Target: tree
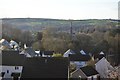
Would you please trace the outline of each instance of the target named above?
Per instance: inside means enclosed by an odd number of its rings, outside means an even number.
[[[42,39],[43,33],[41,32],[37,32],[37,40],[41,41]]]
[[[76,35],[77,40],[75,41],[74,41],[79,51],[80,50],[85,50],[86,52],[90,52],[93,46],[93,41],[91,36],[84,34],[80,34]]]
[[[104,33],[98,31],[94,31],[96,32],[93,32],[91,36],[93,39],[95,43],[99,42],[104,39]]]
[[[97,43],[96,44],[93,50],[93,53],[98,53],[102,51],[106,53],[108,52],[109,46],[108,42],[105,40],[103,40]]]

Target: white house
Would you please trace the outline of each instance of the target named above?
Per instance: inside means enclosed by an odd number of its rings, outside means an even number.
[[[1,68],[0,73],[2,74],[3,73],[5,74],[1,76],[4,78],[12,78],[12,74],[20,74],[19,77],[20,77],[23,67],[23,63],[25,58],[25,56],[19,54],[13,53],[12,54],[12,50],[9,54],[8,51],[4,51],[6,52],[2,52],[0,55],[1,57],[2,55],[2,64],[0,64],[0,70]]]
[[[36,55],[34,56],[42,56],[40,54],[40,50],[35,51]]]
[[[4,39],[1,39],[0,42],[0,50],[10,49],[11,47],[8,41]]]
[[[104,51],[103,53],[101,50],[100,55],[104,55]]]
[[[69,57],[69,54],[75,54],[75,52],[70,49],[68,50],[64,53],[63,57]]]
[[[12,40],[10,42],[11,49],[12,48],[16,50],[18,50],[19,46],[18,43]]]
[[[4,65],[0,66],[0,67],[2,70],[3,71],[0,71],[5,73],[3,77],[4,78],[12,78],[11,74],[14,73],[20,73],[21,75],[23,67],[24,66],[16,66],[18,65],[15,66]]]

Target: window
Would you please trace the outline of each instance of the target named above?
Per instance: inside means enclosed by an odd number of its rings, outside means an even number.
[[[9,73],[9,70],[7,70],[7,73]]]
[[[17,66],[15,66],[15,70],[18,70],[20,68]]]
[[[4,77],[5,73],[6,72],[1,72],[1,77]]]

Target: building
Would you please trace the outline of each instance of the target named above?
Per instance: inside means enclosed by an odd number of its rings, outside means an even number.
[[[52,57],[52,56],[54,52],[55,51],[41,51],[42,55],[42,57]]]
[[[34,48],[28,47],[26,48],[19,54],[23,54],[27,57],[36,57],[34,56],[39,55],[32,49]]]
[[[90,55],[86,55],[78,54],[69,54],[69,59],[71,63],[73,63],[77,65],[76,68],[79,69],[79,68],[87,65],[86,62],[87,64],[87,60],[88,62],[91,58]]]
[[[63,79],[62,78],[67,80],[69,76],[69,71],[68,73],[69,62],[68,58],[66,58],[60,57],[62,58],[55,57],[57,58],[53,57],[55,58],[51,57],[34,57],[30,58],[27,58],[25,61],[23,70],[21,76],[21,80],[25,80],[24,79],[26,80],[27,78],[31,79],[29,78],[34,79],[42,79],[47,78],[45,79],[49,78],[47,79],[52,78],[59,78]]]
[[[71,73],[71,78],[83,79],[90,80],[99,80],[99,73],[91,66],[86,66],[82,67],[78,69]]]
[[[106,54],[101,51],[99,54],[95,54],[94,57],[94,59],[99,60],[106,56]]]
[[[18,43],[12,40],[11,39],[10,44],[11,48],[15,50],[19,50],[19,46]]]
[[[98,72],[99,72],[101,78],[109,78],[109,73],[110,71],[114,71],[114,69],[106,59],[104,56],[102,59],[98,61],[95,65],[95,67],[97,71]]]
[[[11,47],[8,41],[4,39],[1,39],[0,42],[0,50],[12,49],[11,48]]]
[[[2,57],[1,61],[2,59],[1,63],[2,62],[0,65],[1,70],[2,68],[1,74],[2,76],[0,77],[5,78],[11,78],[15,76],[11,74],[20,74],[18,76],[19,78],[23,68],[23,63],[25,59],[25,56],[24,55],[20,55],[18,51],[2,51],[2,54],[1,52],[0,57]]]
[[[70,49],[66,51],[63,55],[63,57],[69,57],[69,54],[74,54],[76,53],[72,50]]]

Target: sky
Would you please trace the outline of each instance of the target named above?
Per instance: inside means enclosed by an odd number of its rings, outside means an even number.
[[[118,4],[119,0],[0,0],[0,18],[32,18],[45,18],[62,19],[118,19]]]

